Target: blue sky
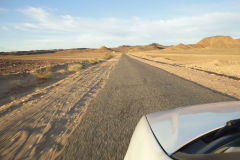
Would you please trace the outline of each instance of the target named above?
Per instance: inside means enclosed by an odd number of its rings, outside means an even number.
[[[64,0],[0,0],[0,51],[28,50],[39,49],[70,48],[90,47],[97,48],[104,45],[108,47],[113,47],[124,44],[131,45],[139,45],[152,43],[156,42],[165,45],[169,45],[181,43],[195,43],[205,37],[216,35],[229,35],[235,38],[240,38],[240,0],[165,0],[167,1],[155,0]]]

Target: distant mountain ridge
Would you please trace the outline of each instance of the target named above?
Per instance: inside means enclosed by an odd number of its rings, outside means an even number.
[[[112,49],[110,48],[105,47],[107,46],[103,46],[97,49],[100,51],[112,51]]]
[[[114,48],[112,48],[113,50],[121,52],[136,51],[144,51],[153,50],[157,50],[166,48],[167,47],[157,43],[151,43],[153,44],[145,45],[138,45],[134,46],[124,45]]]
[[[168,50],[186,49],[201,48],[240,48],[240,39],[233,39],[232,37],[228,36],[211,36],[213,37],[208,37],[203,39],[197,43],[195,44],[188,44],[186,45],[181,43],[175,46],[168,47]]]
[[[60,49],[42,50],[22,51],[2,52],[0,52],[0,55],[22,55],[37,54],[54,53],[63,51],[74,52],[74,50],[80,50],[84,52],[114,52],[112,51],[126,53],[130,51],[136,52],[141,51],[162,50],[162,49],[171,50],[180,50],[202,48],[240,48],[240,38],[238,39],[233,39],[232,37],[228,36],[213,36],[211,37],[207,37],[201,40],[195,44],[183,44],[181,43],[177,45],[173,46],[165,46],[157,43],[153,43],[148,45],[135,45],[137,46],[124,45],[113,48],[109,48],[105,46],[103,46],[97,49],[89,48],[82,48],[64,49]]]

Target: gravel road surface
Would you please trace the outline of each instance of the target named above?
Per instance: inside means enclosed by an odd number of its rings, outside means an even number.
[[[115,67],[106,83],[105,87],[100,91],[94,100],[90,103],[86,112],[80,124],[71,135],[65,148],[59,159],[103,160],[122,160],[126,152],[131,136],[138,121],[142,115],[152,112],[171,109],[181,106],[206,103],[224,101],[231,101],[236,99],[207,88],[169,73],[160,69],[138,61],[127,56],[128,55],[123,55],[118,63]]]

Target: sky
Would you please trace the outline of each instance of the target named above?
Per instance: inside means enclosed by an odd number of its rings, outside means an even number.
[[[236,38],[240,38],[240,0],[146,0],[0,0],[0,51],[14,51],[23,50],[77,48],[98,48],[102,46],[113,47],[121,45],[141,45],[153,43],[158,43],[164,45],[175,45],[179,43],[184,43],[186,44],[195,43],[205,37],[220,35],[227,35]]]

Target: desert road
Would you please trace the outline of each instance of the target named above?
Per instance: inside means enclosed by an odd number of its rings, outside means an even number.
[[[128,145],[133,132],[136,125],[141,116],[148,113],[170,109],[182,106],[214,102],[237,100],[231,97],[209,89],[192,82],[179,77],[160,69],[138,61],[123,54],[119,62],[111,72],[104,88],[100,91],[96,97],[89,105],[87,111],[79,125],[70,137],[64,150],[58,159],[108,160],[122,160],[127,150]]]

